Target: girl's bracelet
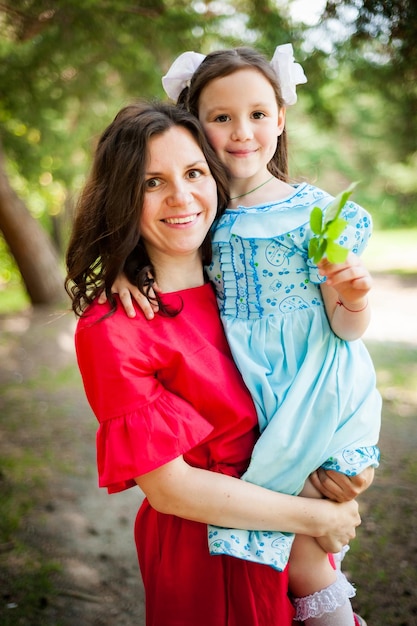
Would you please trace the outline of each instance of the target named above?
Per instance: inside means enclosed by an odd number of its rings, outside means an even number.
[[[369,303],[367,299],[365,306],[358,310],[353,310],[346,307],[342,301],[338,300],[336,304],[343,307],[344,308],[348,311],[351,312],[356,313],[364,311],[368,306]]]

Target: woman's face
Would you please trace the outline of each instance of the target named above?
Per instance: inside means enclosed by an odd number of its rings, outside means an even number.
[[[144,203],[139,225],[141,234],[152,262],[156,263],[164,258],[173,257],[195,256],[199,249],[215,217],[217,208],[217,187],[204,155],[191,133],[183,127],[176,126],[169,129],[162,134],[151,138],[148,144],[148,155],[145,174],[145,186]]]

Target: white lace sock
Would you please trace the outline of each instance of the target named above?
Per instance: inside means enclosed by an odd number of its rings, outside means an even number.
[[[355,591],[342,572],[337,571],[337,580],[329,586],[311,595],[293,599],[296,612],[295,620],[302,622],[307,626],[354,626],[354,622],[353,611],[349,599],[355,595]]]
[[[329,613],[324,613],[321,617],[309,618],[304,621],[304,626],[354,626],[355,622],[352,607],[350,601],[347,599],[344,605]]]

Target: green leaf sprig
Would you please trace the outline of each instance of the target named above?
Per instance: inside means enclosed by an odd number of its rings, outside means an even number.
[[[310,227],[315,236],[310,239],[308,250],[308,256],[316,264],[325,257],[332,263],[343,263],[348,256],[349,250],[335,242],[340,236],[348,223],[345,219],[341,218],[340,214],[348,199],[357,185],[356,181],[350,185],[347,189],[339,193],[328,207],[325,214],[318,206],[314,207],[310,214]]]

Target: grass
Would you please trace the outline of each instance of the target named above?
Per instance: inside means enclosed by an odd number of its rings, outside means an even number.
[[[372,245],[377,252],[378,250],[382,253],[392,244],[394,248],[398,249],[404,247],[409,251],[414,250],[416,253],[417,228],[408,228],[406,229],[395,229],[391,230],[375,231],[372,236]]]
[[[31,368],[29,375],[12,377],[5,375],[4,381],[0,370],[0,599],[0,623],[4,626],[13,626],[20,624],[31,626],[42,626],[47,623],[53,626],[58,626],[58,622],[45,622],[47,610],[56,595],[55,577],[62,568],[57,561],[46,556],[44,547],[31,530],[34,515],[44,514],[48,496],[48,483],[55,476],[77,472],[72,455],[70,430],[73,425],[68,425],[68,417],[74,414],[74,396],[78,394],[79,384],[78,372],[75,365],[53,369],[41,366]],[[15,334],[2,332],[1,337],[2,349],[9,349],[12,359],[17,344]],[[37,359],[37,344],[21,346],[21,358]],[[45,326],[43,341],[49,341]]]
[[[388,351],[386,346],[379,343],[373,343],[369,347],[374,362],[378,364],[378,384],[379,388],[385,391],[385,395],[389,395],[389,390],[393,388],[400,388],[403,390],[417,390],[417,350],[411,346],[407,348],[403,346],[391,345]],[[395,369],[391,366],[395,362]]]
[[[21,553],[22,557],[19,574],[13,577],[13,596],[8,597],[8,594],[3,594],[3,601],[5,601],[6,610],[0,612],[2,626],[14,626],[18,624],[29,626],[44,626],[44,610],[50,601],[51,597],[55,595],[53,584],[51,580],[53,574],[59,570],[59,565],[52,562],[45,563],[39,562],[38,555],[31,559],[26,546],[22,546]]]
[[[54,587],[51,575],[60,569],[59,563],[45,558],[40,547],[30,544],[21,538],[21,533],[30,512],[41,498],[45,483],[45,464],[45,460],[39,458],[39,454],[16,446],[8,453],[3,450],[0,465],[0,487],[1,491],[0,520],[0,585],[1,591],[0,619],[3,626],[22,624],[33,626],[42,624],[43,611],[49,600],[54,594]],[[19,615],[19,621],[15,620]]]
[[[370,271],[387,271],[404,274],[417,273],[417,228],[411,229],[404,229],[380,231],[375,231],[372,235],[367,248],[363,256],[365,262]]]
[[[374,362],[377,373],[378,385],[383,398],[382,430],[380,439],[381,463],[376,473],[373,485],[360,499],[362,523],[357,532],[357,538],[353,541],[344,567],[357,587],[357,595],[353,600],[354,608],[370,623],[391,626],[414,626],[417,622],[417,596],[416,589],[417,577],[415,567],[417,552],[417,542],[415,534],[415,520],[417,516],[417,502],[414,496],[417,477],[417,464],[415,456],[417,437],[417,348],[413,346],[390,344],[387,350],[387,343],[369,342],[368,347]]]

